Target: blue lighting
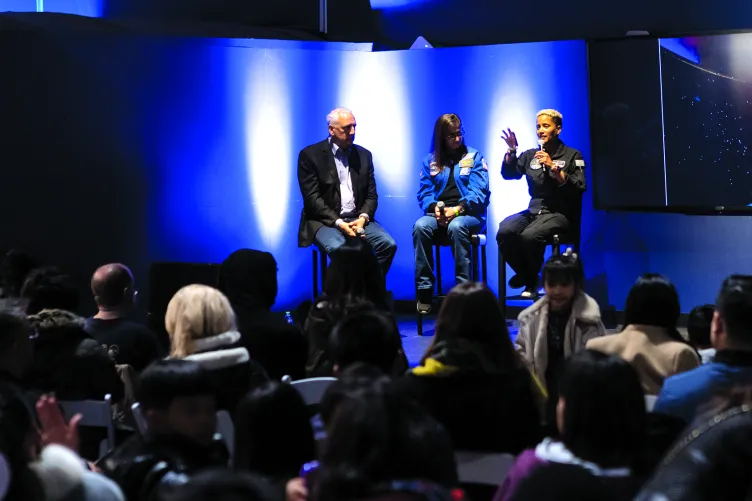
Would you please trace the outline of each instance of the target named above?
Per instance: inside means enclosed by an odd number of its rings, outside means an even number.
[[[414,7],[432,0],[370,0],[371,8],[374,10],[380,10],[397,8]]]
[[[526,183],[502,181],[498,170],[506,147],[500,137],[502,127],[515,129],[522,148],[535,147],[535,114],[539,109],[555,107],[565,115],[563,139],[589,156],[585,43],[574,41],[418,51],[378,52],[261,49],[212,46],[161,46],[153,49],[144,74],[132,78],[140,91],[136,114],[143,116],[146,164],[151,165],[149,215],[149,260],[158,261],[221,262],[233,249],[248,247],[271,251],[279,261],[279,308],[289,308],[310,296],[311,252],[297,247],[298,222],[302,203],[295,173],[298,150],[327,136],[326,113],[337,105],[352,108],[359,124],[356,142],[373,151],[379,192],[377,218],[396,239],[399,247],[387,284],[398,300],[414,298],[412,224],[420,214],[416,199],[420,159],[427,153],[434,121],[442,112],[457,112],[464,120],[467,142],[485,155],[491,172],[492,203],[489,212],[489,283],[497,291],[495,230],[503,217],[526,207],[528,198]],[[540,66],[557,67],[556,85],[537,76]],[[453,283],[453,270],[448,248],[443,273],[448,287]],[[456,68],[454,78],[435,80],[447,68]]]

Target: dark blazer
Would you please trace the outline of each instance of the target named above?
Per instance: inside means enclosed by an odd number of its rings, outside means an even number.
[[[341,202],[340,183],[330,143],[328,139],[306,147],[300,152],[298,160],[298,180],[304,204],[301,216],[298,239],[299,248],[312,245],[315,233],[323,226],[333,226],[340,216]],[[378,202],[372,155],[370,151],[358,145],[352,145],[348,158],[357,214],[367,213],[373,221]]]

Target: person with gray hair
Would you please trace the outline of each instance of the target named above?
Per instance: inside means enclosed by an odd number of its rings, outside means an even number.
[[[516,274],[508,281],[511,288],[525,288],[521,296],[536,299],[538,294],[538,277],[543,261],[546,241],[553,236],[579,226],[582,193],[586,190],[585,161],[579,151],[564,144],[560,137],[563,121],[562,114],[554,109],[543,109],[537,115],[536,129],[538,138],[538,147],[527,150],[518,157],[517,152],[518,142],[515,134],[510,128],[502,132],[502,139],[509,145],[501,167],[501,175],[506,180],[517,180],[526,177],[531,198],[528,209],[508,217],[501,222],[497,235],[497,242],[506,261]]]
[[[373,157],[370,151],[354,143],[357,124],[353,113],[345,108],[335,108],[327,116],[329,138],[304,148],[299,154],[297,176],[304,204],[299,228],[298,247],[307,247],[315,243],[319,249],[329,254],[344,244],[347,238],[363,238],[373,250],[382,272],[386,276],[396,252],[396,242],[374,219],[378,201],[378,196],[374,173]]]

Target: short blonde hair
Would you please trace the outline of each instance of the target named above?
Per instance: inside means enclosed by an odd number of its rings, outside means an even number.
[[[165,325],[171,341],[171,356],[177,358],[183,358],[195,352],[194,340],[215,336],[236,329],[235,314],[226,296],[216,289],[203,285],[194,284],[182,288],[173,296],[168,305],[165,317]]]
[[[543,115],[549,116],[557,126],[562,126],[563,121],[563,117],[561,113],[554,109],[545,109],[538,112],[536,118],[537,118]]]

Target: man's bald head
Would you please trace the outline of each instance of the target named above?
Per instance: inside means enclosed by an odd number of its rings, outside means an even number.
[[[134,278],[129,268],[122,264],[116,263],[102,266],[96,270],[91,279],[91,288],[97,305],[101,308],[117,308],[123,306],[128,306],[132,303],[134,287]]]

